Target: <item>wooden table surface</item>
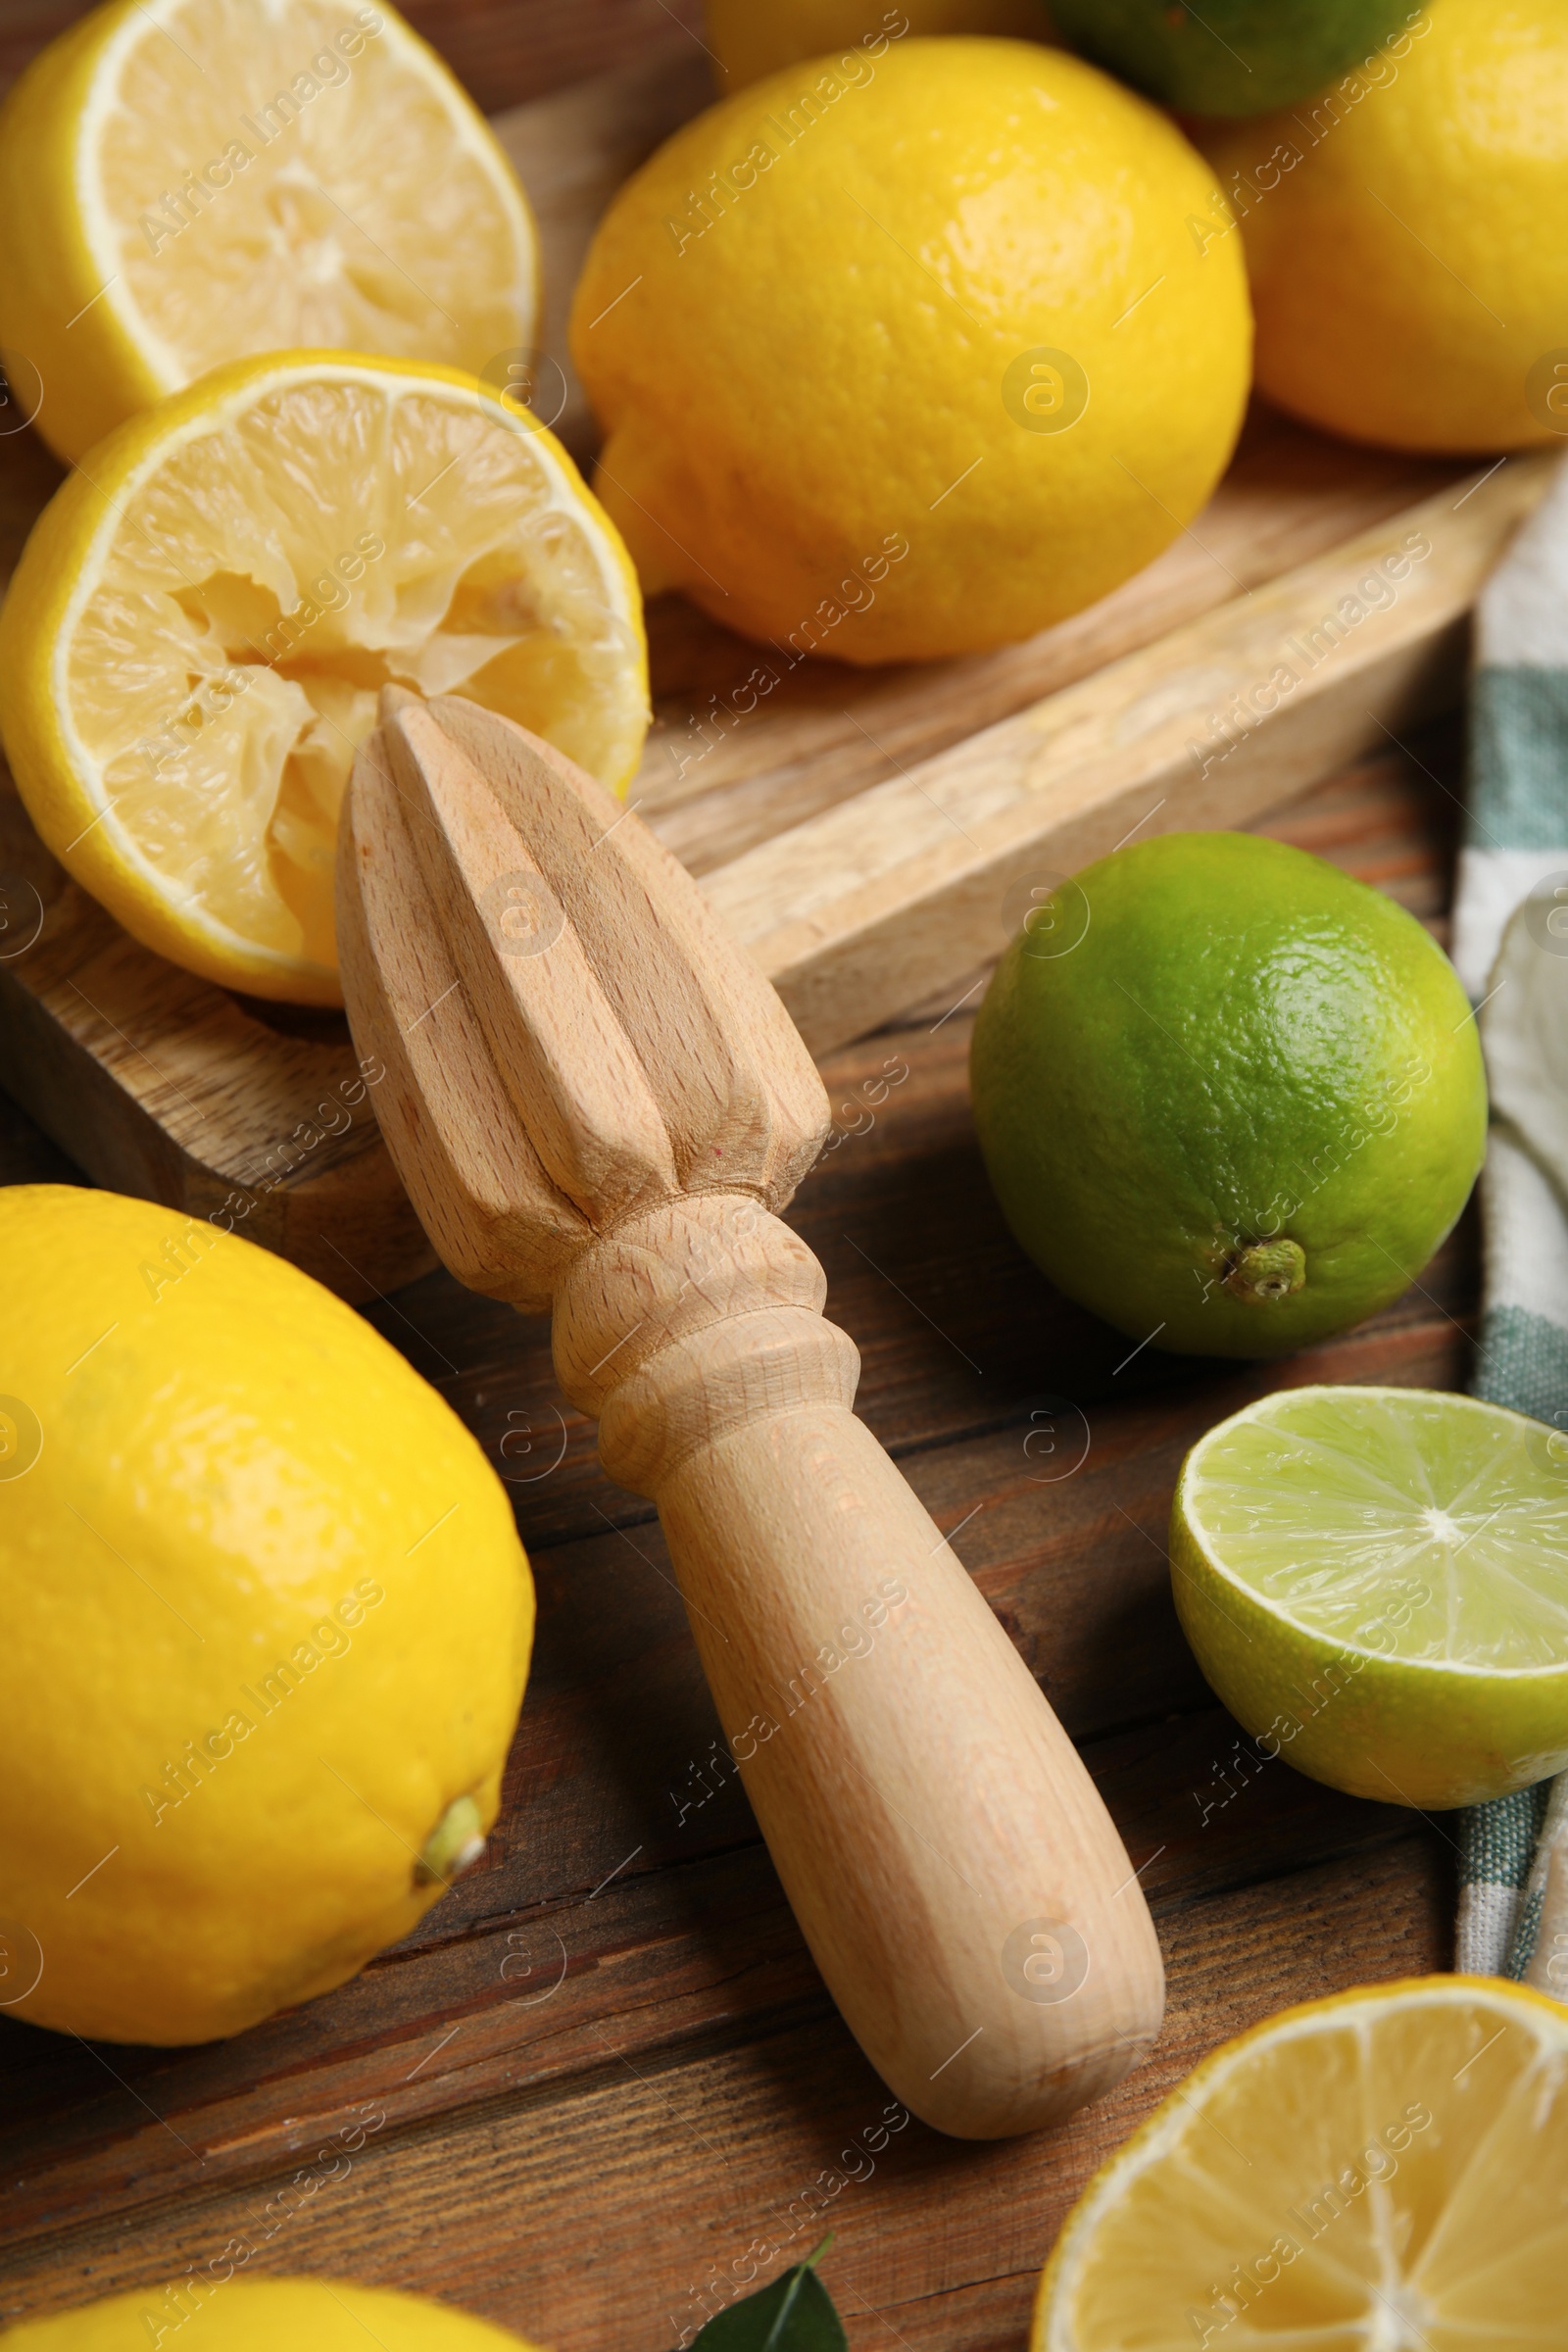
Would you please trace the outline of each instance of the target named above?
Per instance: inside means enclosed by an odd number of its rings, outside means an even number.
[[[481,109],[489,115],[541,96],[660,44],[677,27],[698,38],[702,27],[702,0],[401,0],[400,13],[446,58]],[[0,0],[0,93],[48,40],[88,12],[91,0]]]
[[[847,1138],[808,1180],[790,1215],[829,1271],[828,1311],[862,1348],[861,1405],[999,1613],[1092,1764],[1149,1890],[1170,1970],[1170,2017],[1152,2063],[1058,2135],[984,2147],[946,2142],[914,2122],[880,2140],[887,2096],[836,2018],[794,1927],[723,1749],[651,1509],[602,1478],[586,1424],[558,1405],[545,1330],[431,1275],[370,1313],[463,1415],[513,1488],[539,1587],[541,1632],[501,1822],[484,1861],[404,1944],[338,1992],[231,2043],[190,2052],[99,2050],[13,2022],[0,2023],[0,2311],[9,2319],[138,2283],[167,2317],[166,2283],[244,2238],[257,2271],[316,2270],[446,2294],[568,2352],[668,2352],[701,2318],[712,2276],[801,2255],[830,2222],[837,2239],[824,2267],[856,2345],[1018,2352],[1036,2270],[1088,2172],[1213,2043],[1296,1998],[1448,1964],[1452,1871],[1446,1825],[1336,1795],[1260,1757],[1204,1690],[1171,1610],[1163,1530],[1182,1450],[1216,1419],[1270,1384],[1317,1379],[1457,1385],[1465,1378],[1477,1276],[1465,1227],[1400,1303],[1368,1326],[1268,1372],[1140,1353],[1054,1295],[1010,1243],[987,1190],[966,1105],[967,1014],[935,1005],[827,1062],[835,1104],[868,1074],[905,1070],[869,1130]],[[1440,918],[1448,889],[1459,756],[1452,726],[1317,788],[1269,827]],[[70,1177],[54,1151],[9,1105],[0,1110],[0,1180]],[[317,2151],[343,2132],[364,2147],[321,2166]]]
[[[1152,2062],[1060,2134],[984,2147],[945,2141],[891,2105],[836,2017],[794,1926],[722,1746],[651,1508],[602,1478],[587,1426],[557,1397],[545,1330],[432,1275],[368,1312],[472,1427],[513,1491],[540,1591],[539,1644],[500,1823],[483,1862],[404,1944],[340,1991],[230,2043],[181,2053],[96,2047],[0,2020],[0,2319],[43,2312],[134,2284],[165,2323],[186,2272],[243,2255],[253,2272],[315,2271],[442,2294],[568,2352],[670,2352],[748,2273],[765,2278],[834,2229],[824,2271],[857,2347],[1020,2352],[1037,2269],[1089,2172],[1213,2043],[1296,1998],[1449,1964],[1450,1825],[1338,1796],[1260,1757],[1202,1686],[1171,1610],[1163,1530],[1182,1450],[1215,1420],[1267,1386],[1320,1379],[1461,1386],[1468,1366],[1478,1269],[1468,1223],[1397,1306],[1362,1329],[1269,1372],[1141,1353],[1054,1295],[1010,1243],[985,1185],[966,1102],[970,1004],[926,1006],[823,1065],[837,1106],[868,1077],[891,1081],[873,1126],[844,1139],[807,1183],[791,1215],[829,1272],[828,1311],[862,1348],[861,1409],[945,1530],[1085,1751],[1148,1887],[1170,1971],[1169,2020]],[[1459,780],[1458,729],[1446,724],[1318,787],[1266,828],[1389,890],[1440,931],[1448,900]],[[669,30],[662,0],[574,0],[571,6],[432,1],[409,10],[492,108],[535,94]],[[55,1150],[0,1098],[0,1181],[74,1180]],[[0,59],[7,71],[78,10],[39,0],[7,9]]]

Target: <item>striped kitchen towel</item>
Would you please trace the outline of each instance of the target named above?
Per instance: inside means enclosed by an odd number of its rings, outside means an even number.
[[[1479,599],[1471,705],[1469,807],[1455,912],[1453,956],[1479,1015],[1493,1102],[1493,1123],[1483,1179],[1484,1316],[1473,1392],[1544,1422],[1543,1459],[1560,1465],[1568,1494],[1568,468],[1567,462]],[[1461,1814],[1456,1966],[1463,1972],[1512,1976],[1568,1998],[1568,1774]]]

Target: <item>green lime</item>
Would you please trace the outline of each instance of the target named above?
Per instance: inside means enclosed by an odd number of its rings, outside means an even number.
[[[1568,1765],[1568,1440],[1546,1425],[1471,1397],[1402,1388],[1312,1387],[1273,1393],[1212,1429],[1187,1455],[1173,1504],[1170,1546],[1176,1608],[1200,1665],[1218,1696],[1270,1756],[1283,1755],[1306,1775],[1356,1795],[1434,1810],[1478,1803],[1534,1784]]]
[[[1059,33],[1072,47],[1152,97],[1180,112],[1218,116],[1249,116],[1295,104],[1365,61],[1414,14],[1407,0],[1205,0],[1201,11],[1174,0],[1052,0],[1052,18]]]
[[[1003,957],[978,1013],[970,1064],[974,1117],[992,1187],[1019,1243],[1059,1288],[1139,1342],[1185,1352],[1266,1357],[1292,1350],[1366,1318],[1407,1288],[1459,1215],[1483,1157],[1488,1103],[1477,1028],[1450,963],[1420,925],[1392,901],[1306,853],[1252,835],[1171,834],[1113,854],[1041,899]]]

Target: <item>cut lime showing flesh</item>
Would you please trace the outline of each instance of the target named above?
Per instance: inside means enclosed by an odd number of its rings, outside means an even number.
[[[1273,1393],[1211,1430],[1187,1455],[1173,1505],[1170,1548],[1177,1612],[1209,1685],[1269,1756],[1282,1755],[1307,1775],[1355,1794],[1433,1810],[1476,1803],[1533,1784],[1568,1765],[1568,1437],[1539,1421],[1464,1396],[1405,1389],[1320,1386]]]

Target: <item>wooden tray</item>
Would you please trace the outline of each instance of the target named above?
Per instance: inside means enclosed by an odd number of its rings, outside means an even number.
[[[1513,459],[1484,474],[1334,444],[1260,413],[1207,512],[1152,566],[1089,612],[989,657],[873,672],[767,657],[777,684],[751,710],[741,692],[760,652],[667,597],[651,612],[657,722],[628,799],[698,874],[820,1053],[856,1037],[937,991],[960,1000],[1004,945],[1012,894],[1043,874],[1069,872],[1133,831],[1245,822],[1456,696],[1463,616],[1507,534],[1541,490],[1545,461]],[[0,1082],[96,1181],[231,1222],[359,1302],[423,1271],[431,1255],[377,1138],[371,1102],[341,1017],[248,1002],[190,977],[133,942],[54,866],[7,786],[0,808]],[[708,60],[686,39],[622,70],[502,117],[497,124],[538,209],[546,263],[546,344],[564,361],[564,313],[594,220],[626,172],[710,96]],[[59,472],[26,433],[0,443],[0,559],[9,564]],[[1414,532],[1431,552],[1411,565],[1395,601],[1355,622],[1314,662],[1301,653],[1368,570]],[[1284,660],[1303,674],[1278,709],[1216,728]],[[562,434],[586,459],[592,426],[570,371]]]

